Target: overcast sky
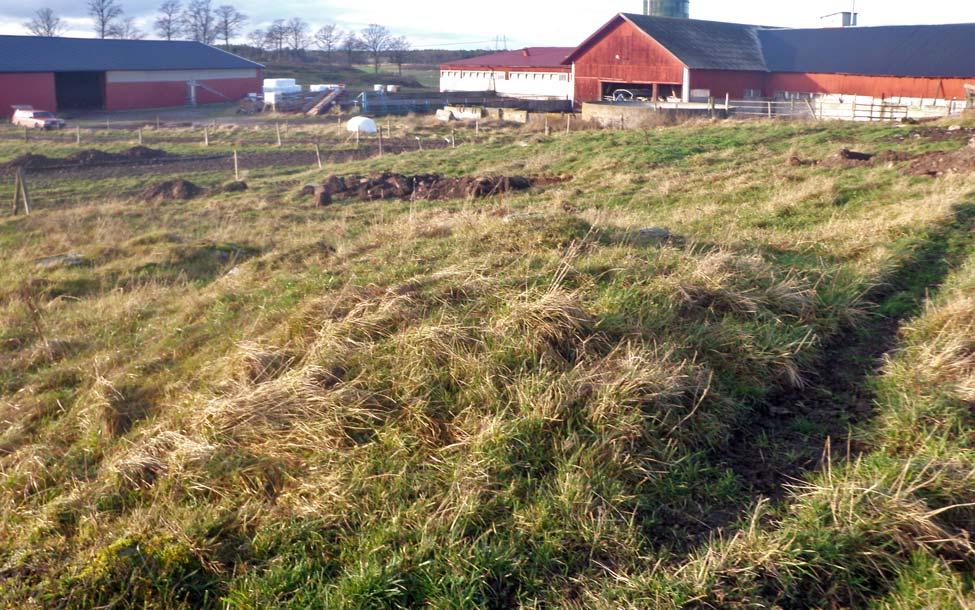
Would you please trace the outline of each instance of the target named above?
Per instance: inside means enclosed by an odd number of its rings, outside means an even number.
[[[230,3],[249,16],[247,30],[258,28],[277,18],[302,17],[316,28],[325,23],[336,23],[345,28],[358,28],[373,22],[389,26],[395,33],[409,36],[415,47],[492,48],[497,37],[507,37],[509,47],[552,45],[575,46],[617,12],[640,12],[643,0],[617,0],[589,2],[544,0],[494,0],[480,4],[446,2],[440,0],[279,0],[272,2],[265,0],[213,0],[214,5]],[[819,18],[828,13],[850,9],[853,0],[809,0],[802,2],[783,0],[691,0],[692,18],[797,27],[817,27],[824,23]],[[861,25],[975,22],[975,3],[971,0],[857,0],[856,7],[861,16]],[[29,3],[18,0],[0,0],[0,34],[24,34],[23,24],[37,7],[48,6],[56,11],[69,26],[68,36],[91,36],[91,26],[85,12],[86,0],[39,0]],[[162,0],[120,0],[123,7],[151,37],[153,13]]]

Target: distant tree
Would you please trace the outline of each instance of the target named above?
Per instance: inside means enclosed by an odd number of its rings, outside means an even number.
[[[388,51],[390,43],[393,38],[389,29],[383,26],[376,24],[372,24],[364,28],[360,33],[360,38],[364,49],[368,52],[372,59],[375,73],[378,73],[383,54]]]
[[[332,60],[333,53],[342,41],[344,34],[335,24],[329,24],[320,28],[315,35],[315,41],[317,45],[325,54],[327,62]]]
[[[352,66],[356,52],[363,48],[363,43],[355,32],[348,32],[342,42],[342,47],[345,52],[348,66]]]
[[[223,40],[225,48],[230,46],[230,40],[238,35],[247,19],[247,16],[240,12],[235,7],[228,5],[220,5],[215,12],[216,28],[217,36]]]
[[[310,44],[308,33],[309,24],[299,17],[296,17],[289,20],[285,26],[285,33],[287,44],[296,54],[301,54]]]
[[[274,21],[268,29],[266,33],[266,38],[264,46],[277,54],[281,54],[285,46],[288,33],[286,20],[280,19]]]
[[[178,38],[183,34],[183,25],[181,17],[182,9],[181,3],[177,0],[168,0],[160,6],[157,17],[154,23],[154,27],[157,34],[162,38],[168,41]]]
[[[115,24],[112,29],[111,34],[113,38],[132,40],[140,40],[144,38],[145,34],[141,29],[136,26],[134,18],[129,17]]]
[[[212,44],[216,39],[217,33],[215,16],[211,0],[192,0],[187,6],[182,16],[182,22],[185,34],[192,40],[206,44]]]
[[[264,50],[267,40],[267,31],[260,29],[256,29],[247,34],[247,41],[248,45],[260,51]]]
[[[94,22],[94,29],[97,37],[103,39],[111,37],[117,33],[118,24],[117,22],[124,12],[121,6],[114,0],[87,0],[88,12]]]
[[[388,48],[388,55],[391,62],[396,64],[398,68],[398,75],[402,76],[403,65],[406,61],[409,55],[411,49],[411,45],[409,41],[406,37],[395,37],[390,40]]]
[[[35,16],[23,26],[34,35],[44,37],[56,37],[63,33],[65,28],[60,18],[56,16],[53,10],[49,8],[43,8],[36,11]]]

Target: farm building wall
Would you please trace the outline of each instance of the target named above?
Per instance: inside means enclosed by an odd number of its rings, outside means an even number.
[[[54,111],[56,106],[55,78],[53,73],[0,73],[0,117],[5,118],[11,117],[13,113],[12,105],[30,105],[38,109]]]
[[[570,67],[561,69],[543,68],[496,68],[488,67],[478,68],[464,67],[463,69],[446,66],[441,70],[440,87],[441,92],[494,92],[503,96],[519,98],[536,98],[571,99],[573,94],[573,85]]]
[[[575,102],[600,100],[602,93],[602,83],[607,82],[641,84],[654,84],[683,85],[684,65],[664,47],[627,21],[619,19],[615,25],[577,51],[575,62]]]
[[[113,71],[106,74],[105,110],[120,110],[180,106],[186,104],[188,95],[187,81],[196,81],[220,93],[224,98],[200,86],[197,90],[197,102],[201,104],[217,103],[240,100],[250,93],[261,91],[261,72],[255,69],[237,70],[159,71],[137,72],[133,71],[119,72]]]
[[[753,72],[710,70],[692,70],[690,76],[691,90],[700,92],[707,91],[707,95],[693,96],[698,97],[724,99],[727,94],[733,99],[743,99],[747,97],[761,97],[765,95],[766,83],[768,75],[763,72]]]
[[[840,74],[790,73],[773,73],[768,75],[766,83],[766,94],[772,96],[779,92],[806,93],[826,93],[850,95],[859,95],[879,98],[956,99],[960,100],[965,99],[964,84],[974,79],[944,78],[892,77],[867,76]]]

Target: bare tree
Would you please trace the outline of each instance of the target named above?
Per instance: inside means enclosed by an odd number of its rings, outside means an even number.
[[[266,37],[265,46],[276,53],[280,54],[283,50],[287,36],[287,26],[284,20],[280,19],[274,21],[268,29],[266,33]]]
[[[411,45],[409,41],[406,37],[395,37],[390,40],[388,48],[388,53],[390,61],[398,66],[398,75],[402,76],[403,65],[408,57],[411,49]]]
[[[181,36],[183,32],[181,16],[182,6],[178,0],[168,0],[160,6],[157,18],[155,19],[154,26],[156,33],[162,38],[168,41]]]
[[[134,18],[129,17],[115,24],[111,31],[111,36],[115,38],[131,40],[140,40],[144,38],[145,34],[141,29],[136,26]]]
[[[35,15],[30,22],[25,23],[24,27],[34,35],[44,37],[57,37],[64,31],[65,27],[60,18],[56,16],[53,10],[49,8],[43,8],[36,11]]]
[[[315,40],[318,47],[322,49],[326,56],[326,60],[331,60],[333,53],[342,41],[344,34],[335,24],[329,24],[320,28],[315,35]]]
[[[353,63],[355,53],[363,48],[363,44],[355,32],[349,32],[347,34],[342,42],[342,47],[346,54],[347,64],[351,67]]]
[[[308,34],[309,25],[303,19],[296,17],[289,20],[286,25],[286,35],[287,43],[296,54],[302,53],[308,46],[310,42]]]
[[[116,28],[118,27],[117,20],[122,16],[124,12],[121,6],[114,0],[88,0],[88,12],[94,21],[94,28],[97,37],[103,39],[110,37],[117,32]]]
[[[192,0],[187,6],[182,16],[183,27],[186,35],[192,40],[206,44],[212,44],[215,40],[217,35],[215,17],[211,0]]]
[[[260,29],[256,29],[247,34],[247,42],[249,46],[253,47],[259,51],[263,51],[267,41],[267,31]]]
[[[240,32],[244,23],[247,19],[247,16],[240,12],[234,7],[230,5],[221,5],[215,10],[216,28],[217,36],[223,40],[225,47],[229,47],[231,39],[236,37]]]
[[[383,26],[376,24],[372,24],[364,28],[360,33],[363,48],[372,56],[375,74],[379,72],[380,63],[383,55],[389,48],[392,37],[390,30]]]

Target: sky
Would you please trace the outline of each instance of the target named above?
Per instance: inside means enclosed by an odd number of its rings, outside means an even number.
[[[441,0],[279,0],[213,0],[214,5],[230,3],[249,16],[246,31],[266,26],[273,19],[300,16],[311,24],[313,29],[327,23],[335,23],[345,29],[358,29],[370,23],[380,23],[409,38],[415,48],[494,48],[497,40],[506,40],[509,48],[529,46],[575,46],[618,12],[641,12],[643,0],[616,0],[588,2],[545,0],[493,0],[482,5],[485,9],[475,13],[470,3],[445,2]],[[818,27],[826,23],[819,18],[829,13],[850,9],[854,0],[808,0],[801,2],[778,0],[691,0],[691,18],[792,27]],[[975,2],[969,0],[855,0],[862,26],[878,25],[975,22]],[[85,37],[92,36],[85,0],[39,0],[29,3],[18,0],[0,0],[0,34],[25,34],[24,24],[38,7],[51,7],[69,27],[65,35]],[[119,0],[125,10],[151,39],[153,14],[162,0]]]

